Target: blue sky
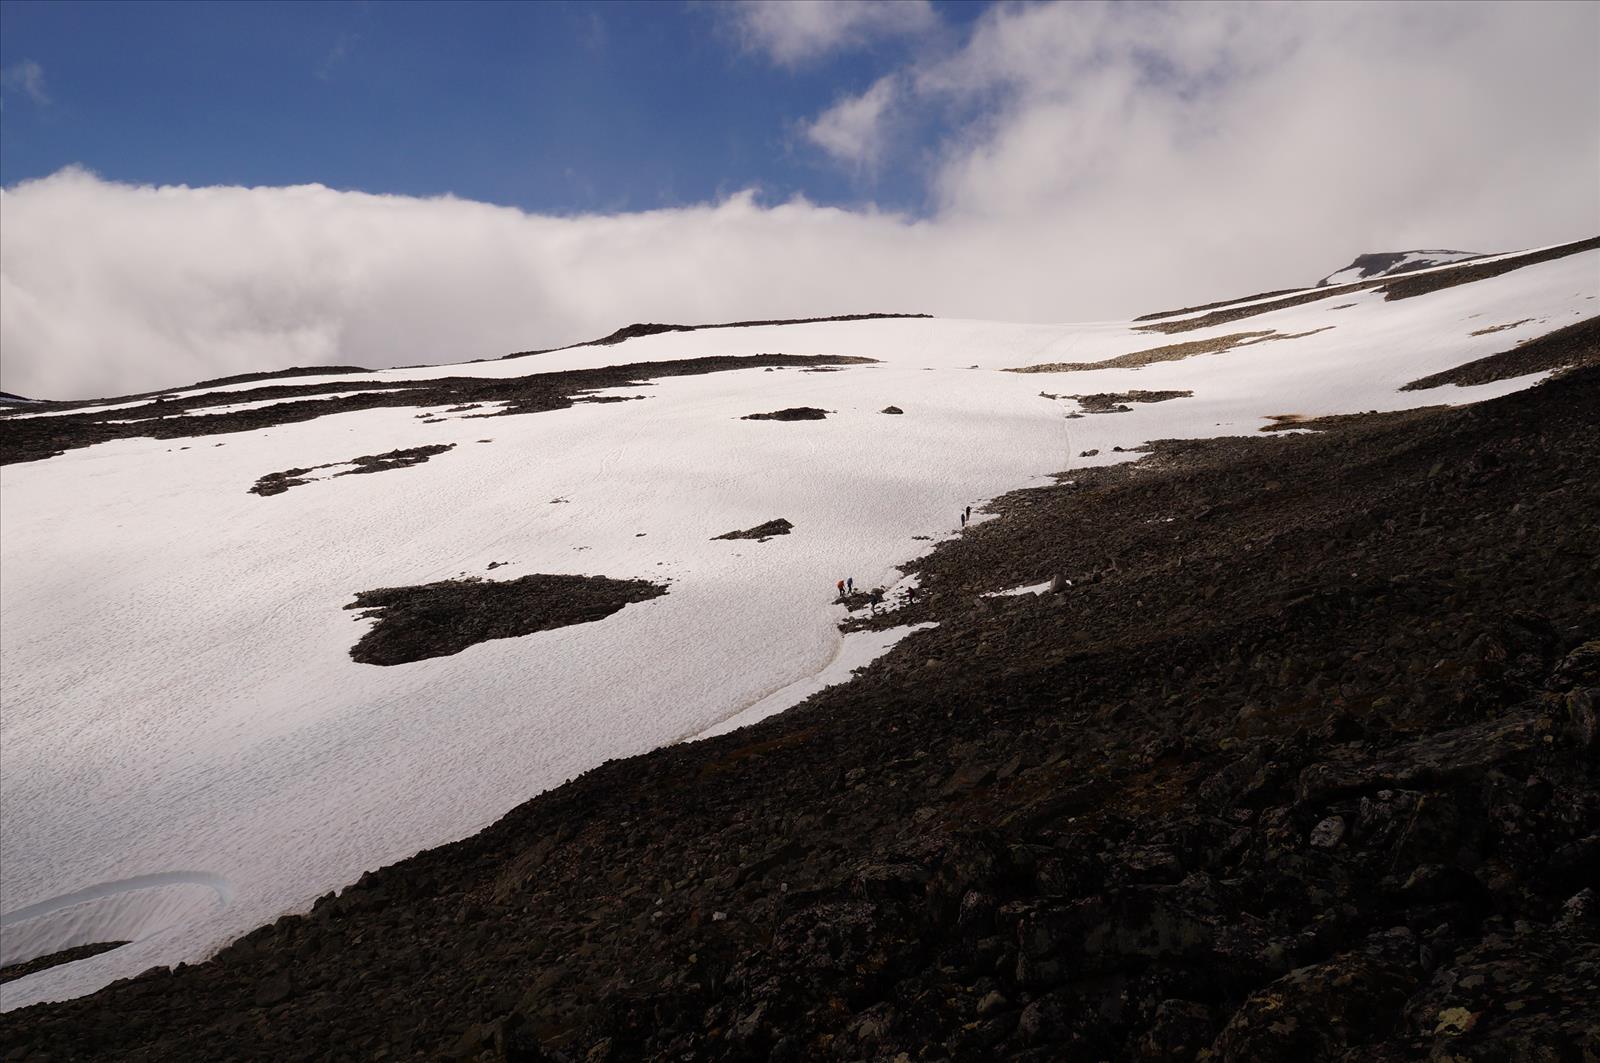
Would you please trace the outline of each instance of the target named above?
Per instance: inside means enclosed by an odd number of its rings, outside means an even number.
[[[42,3],[8,0],[0,8],[0,69],[6,70],[0,176],[7,186],[78,163],[108,179],[133,183],[280,185],[319,182],[336,188],[427,196],[445,193],[542,212],[628,211],[704,201],[749,186],[776,200],[799,194],[823,203],[872,202],[919,212],[927,202],[914,160],[870,174],[833,164],[797,127],[842,95],[860,93],[907,52],[906,39],[886,36],[797,65],[776,64],[747,46],[726,17],[710,5],[662,3],[409,4],[347,3]],[[939,4],[940,21],[957,29],[982,11],[979,4]],[[33,92],[19,75],[25,64],[38,64]]]

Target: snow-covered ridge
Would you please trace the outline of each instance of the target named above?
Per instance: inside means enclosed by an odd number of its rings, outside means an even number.
[[[1141,315],[1136,321],[1170,323],[1200,318],[1212,312],[1262,306],[1306,296],[1336,295],[1328,289],[1361,282],[1361,278],[1349,278],[1337,285],[1324,282],[1308,287],[1285,289],[1244,297],[1212,302],[1205,305]],[[1460,261],[1434,265],[1416,264],[1404,271],[1407,275],[1438,274],[1469,264],[1476,266],[1508,263],[1520,258],[1532,258],[1589,241],[1575,241],[1498,254],[1474,255]],[[1376,275],[1365,279],[1376,282],[1386,278]]]
[[[864,662],[887,646],[840,636],[834,581],[852,576],[858,590],[894,584],[902,564],[958,530],[963,508],[1078,466],[1125,461],[1149,439],[1255,433],[1272,419],[1476,401],[1532,385],[1542,374],[1471,387],[1402,393],[1404,383],[1492,354],[1599,312],[1600,251],[1587,251],[1401,301],[1368,290],[1255,315],[1245,327],[1294,337],[1138,367],[1020,375],[999,370],[1048,362],[1098,362],[1170,342],[1129,322],[1041,325],[934,319],[889,319],[662,333],[505,361],[381,371],[362,382],[489,377],[769,352],[877,358],[823,372],[772,366],[661,378],[627,392],[645,399],[504,417],[420,419],[412,406],[365,409],[193,439],[121,438],[0,470],[0,916],[7,931],[34,920],[23,953],[122,934],[133,944],[0,986],[0,1008],[82,993],[154,965],[190,960],[381,865],[480,829],[517,803],[600,763],[748,719]],[[343,609],[358,591],[473,575],[508,580],[539,572],[669,581],[671,592],[594,622],[475,645],[457,654],[383,668],[354,663],[347,653],[367,624]],[[322,479],[268,498],[247,491],[261,475],[400,449],[457,443],[434,461],[378,475]],[[1191,390],[1192,396],[1081,419],[1061,394]],[[779,517],[794,529],[765,543],[712,537]],[[747,421],[745,415],[795,405],[830,411],[822,421]],[[1199,342],[1241,330],[1236,322],[1184,333]],[[249,393],[261,381],[194,390]],[[295,379],[348,388],[348,375]]]
[[[1360,255],[1348,266],[1327,276],[1317,283],[1319,287],[1340,285],[1365,280],[1392,276],[1423,269],[1487,257],[1480,253],[1445,250],[1370,253]]]

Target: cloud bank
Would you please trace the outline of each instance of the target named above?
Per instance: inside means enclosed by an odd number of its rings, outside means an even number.
[[[1600,94],[1595,91],[1600,5],[1226,6],[1060,5],[993,8],[955,44],[930,49],[883,73],[884,99],[810,118],[820,146],[845,164],[924,166],[931,207],[924,217],[792,202],[764,203],[751,191],[695,208],[555,218],[456,199],[415,199],[320,188],[153,188],[116,184],[75,169],[0,191],[0,390],[57,398],[118,394],[233,372],[331,362],[381,366],[466,359],[590,339],[633,320],[702,321],[890,310],[1031,321],[1109,318],[1309,282],[1367,251],[1444,247],[1488,251],[1558,242],[1600,233]],[[936,146],[907,158],[878,140],[886,109],[942,130]]]

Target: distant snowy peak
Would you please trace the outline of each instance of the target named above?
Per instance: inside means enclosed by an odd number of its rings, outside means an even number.
[[[1388,276],[1483,257],[1483,253],[1446,250],[1413,250],[1415,251],[1371,253],[1360,255],[1348,266],[1322,279],[1317,286],[1333,286]]]
[[[0,391],[0,406],[37,403],[41,400],[32,399]]]

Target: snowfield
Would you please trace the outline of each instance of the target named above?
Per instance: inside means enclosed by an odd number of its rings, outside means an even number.
[[[124,439],[0,469],[0,964],[91,942],[130,939],[132,944],[0,986],[0,1008],[77,995],[155,965],[199,960],[235,937],[355,880],[362,872],[476,831],[521,802],[606,760],[736,728],[788,707],[917,632],[840,634],[834,581],[852,575],[858,590],[895,584],[901,564],[957,531],[959,510],[1065,470],[1138,458],[1114,451],[1158,438],[1253,434],[1275,415],[1316,415],[1478,401],[1536,384],[1542,374],[1475,387],[1399,392],[1404,383],[1494,353],[1594,314],[1600,252],[1585,252],[1404,301],[1365,290],[1173,336],[1121,323],[1022,325],[938,319],[891,319],[671,333],[500,361],[370,373],[360,383],[528,373],[759,352],[877,358],[831,372],[754,368],[657,380],[612,391],[645,399],[521,415],[419,421],[417,408],[367,409],[254,431],[184,440]],[[595,622],[476,645],[454,655],[386,668],[354,663],[347,654],[369,623],[344,608],[358,591],[469,576],[512,579],[539,572],[668,582],[670,593]],[[1242,331],[1309,332],[1323,332],[1136,368],[1024,374],[1000,370],[1051,362],[1084,362]],[[410,469],[318,480],[268,498],[247,491],[264,474],[443,442],[456,447]],[[1075,418],[1074,393],[1191,390],[1194,396]],[[822,422],[743,421],[742,415],[795,405],[830,410]],[[795,529],[765,542],[712,538],[781,517]],[[348,373],[168,393],[241,392],[272,384],[352,383]],[[1525,319],[1518,327],[1477,337],[1470,332]]]

